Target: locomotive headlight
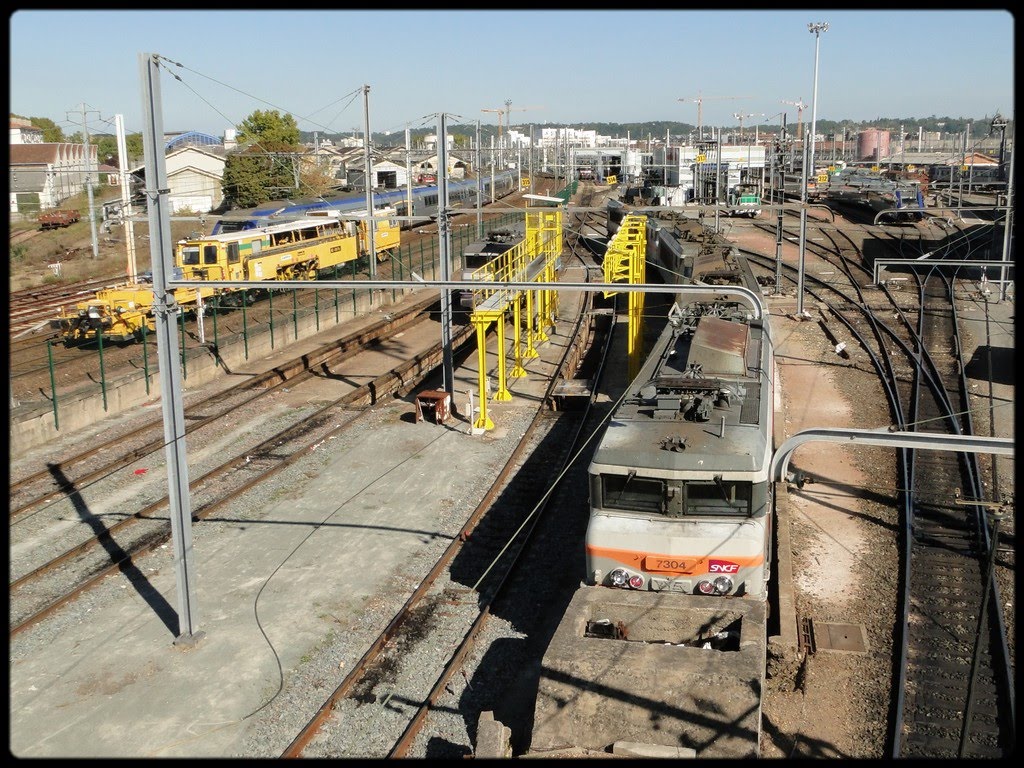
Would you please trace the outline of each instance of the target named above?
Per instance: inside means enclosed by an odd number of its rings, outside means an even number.
[[[706,580],[702,580],[697,583],[696,588],[701,594],[710,595],[715,593],[715,586],[710,582]]]
[[[727,594],[733,589],[733,583],[731,579],[725,576],[718,576],[713,583],[715,589],[718,594]]]
[[[625,571],[621,569],[614,569],[609,575],[612,586],[619,587],[625,587],[629,578],[629,574]]]
[[[628,583],[631,588],[636,589],[641,589],[644,585],[644,578],[642,575],[634,574],[629,578]]]

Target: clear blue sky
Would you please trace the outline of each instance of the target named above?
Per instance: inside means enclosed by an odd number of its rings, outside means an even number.
[[[369,85],[370,130],[403,132],[406,127],[437,127],[437,112],[448,112],[451,121],[497,125],[495,110],[511,100],[513,125],[676,120],[697,124],[697,103],[685,100],[701,96],[703,125],[736,125],[735,112],[745,114],[744,124],[778,123],[783,109],[795,125],[798,111],[781,100],[804,102],[803,121],[810,123],[816,40],[807,23],[828,22],[830,28],[819,37],[817,119],[867,121],[880,117],[955,117],[1014,116],[1014,16],[1006,10],[885,10],[592,11],[205,11],[18,10],[10,16],[10,111],[25,117],[50,117],[69,134],[82,129],[82,105],[91,132],[113,132],[113,115],[123,113],[128,133],[142,130],[139,53],[156,53],[182,65],[174,68],[182,83],[162,70],[160,80],[164,131],[197,130],[218,135],[258,109],[291,113],[302,130],[349,133],[365,124],[361,86]]]

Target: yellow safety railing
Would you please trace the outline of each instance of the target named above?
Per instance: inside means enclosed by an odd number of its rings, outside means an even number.
[[[538,357],[536,344],[548,340],[545,329],[553,327],[557,310],[556,291],[542,286],[555,282],[557,262],[562,250],[562,210],[546,209],[526,212],[526,237],[515,246],[472,273],[469,279],[485,282],[537,282],[538,290],[481,287],[473,291],[473,311],[470,318],[476,330],[477,342],[480,412],[473,427],[489,430],[494,426],[487,413],[486,333],[491,322],[497,323],[498,387],[492,398],[497,401],[512,400],[507,384],[504,325],[509,308],[514,312],[514,363],[511,375],[515,378],[525,376],[526,371],[522,364],[523,359]],[[525,350],[521,338],[521,306],[525,300]]]
[[[603,275],[606,283],[622,282],[636,284],[645,282],[646,228],[647,216],[627,215],[623,219],[619,229],[608,244],[603,263]],[[639,291],[629,292],[627,345],[629,362],[629,373],[631,381],[638,374],[641,361],[642,345],[644,293]],[[605,297],[616,295],[617,291],[605,291]]]

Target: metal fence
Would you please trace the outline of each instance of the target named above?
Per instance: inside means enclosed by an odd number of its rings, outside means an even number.
[[[359,288],[359,279],[368,272],[366,263],[351,262],[338,267],[327,278],[335,280],[352,279],[352,288],[332,288],[264,290],[242,292],[236,304],[206,303],[193,313],[178,313],[180,359],[183,382],[187,382],[190,369],[211,356],[222,365],[220,354],[228,345],[241,344],[243,359],[248,360],[253,339],[269,340],[270,349],[300,339],[300,329],[311,327],[316,332],[358,314],[359,295],[371,289]],[[404,245],[391,259],[392,278],[401,281],[409,280],[413,271],[426,280],[440,279],[439,249],[436,238]],[[54,362],[54,345],[62,342],[50,338],[45,346],[50,387],[48,399],[52,407],[54,428],[59,431],[61,401],[90,397],[90,386],[81,387],[81,379],[66,387],[58,387],[66,362]],[[491,215],[479,225],[466,225],[454,230],[451,235],[454,269],[464,268],[463,251],[467,245],[483,236],[484,231],[509,226],[522,220],[523,211],[511,211],[499,216]],[[126,364],[139,372],[148,396],[157,374],[155,341],[143,324],[142,338],[133,345],[139,350]],[[82,354],[95,353],[95,368],[84,377],[94,383],[105,413],[109,410],[108,393],[112,385],[106,366],[109,345],[100,334],[95,344],[83,349]],[[403,288],[390,289],[391,304],[400,300]],[[257,300],[266,308],[255,318],[252,308]],[[123,377],[123,367],[117,375]]]

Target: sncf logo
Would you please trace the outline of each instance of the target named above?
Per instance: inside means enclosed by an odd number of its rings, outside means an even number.
[[[709,573],[726,573],[730,574],[737,573],[739,569],[739,565],[728,561],[716,560],[709,560]]]

